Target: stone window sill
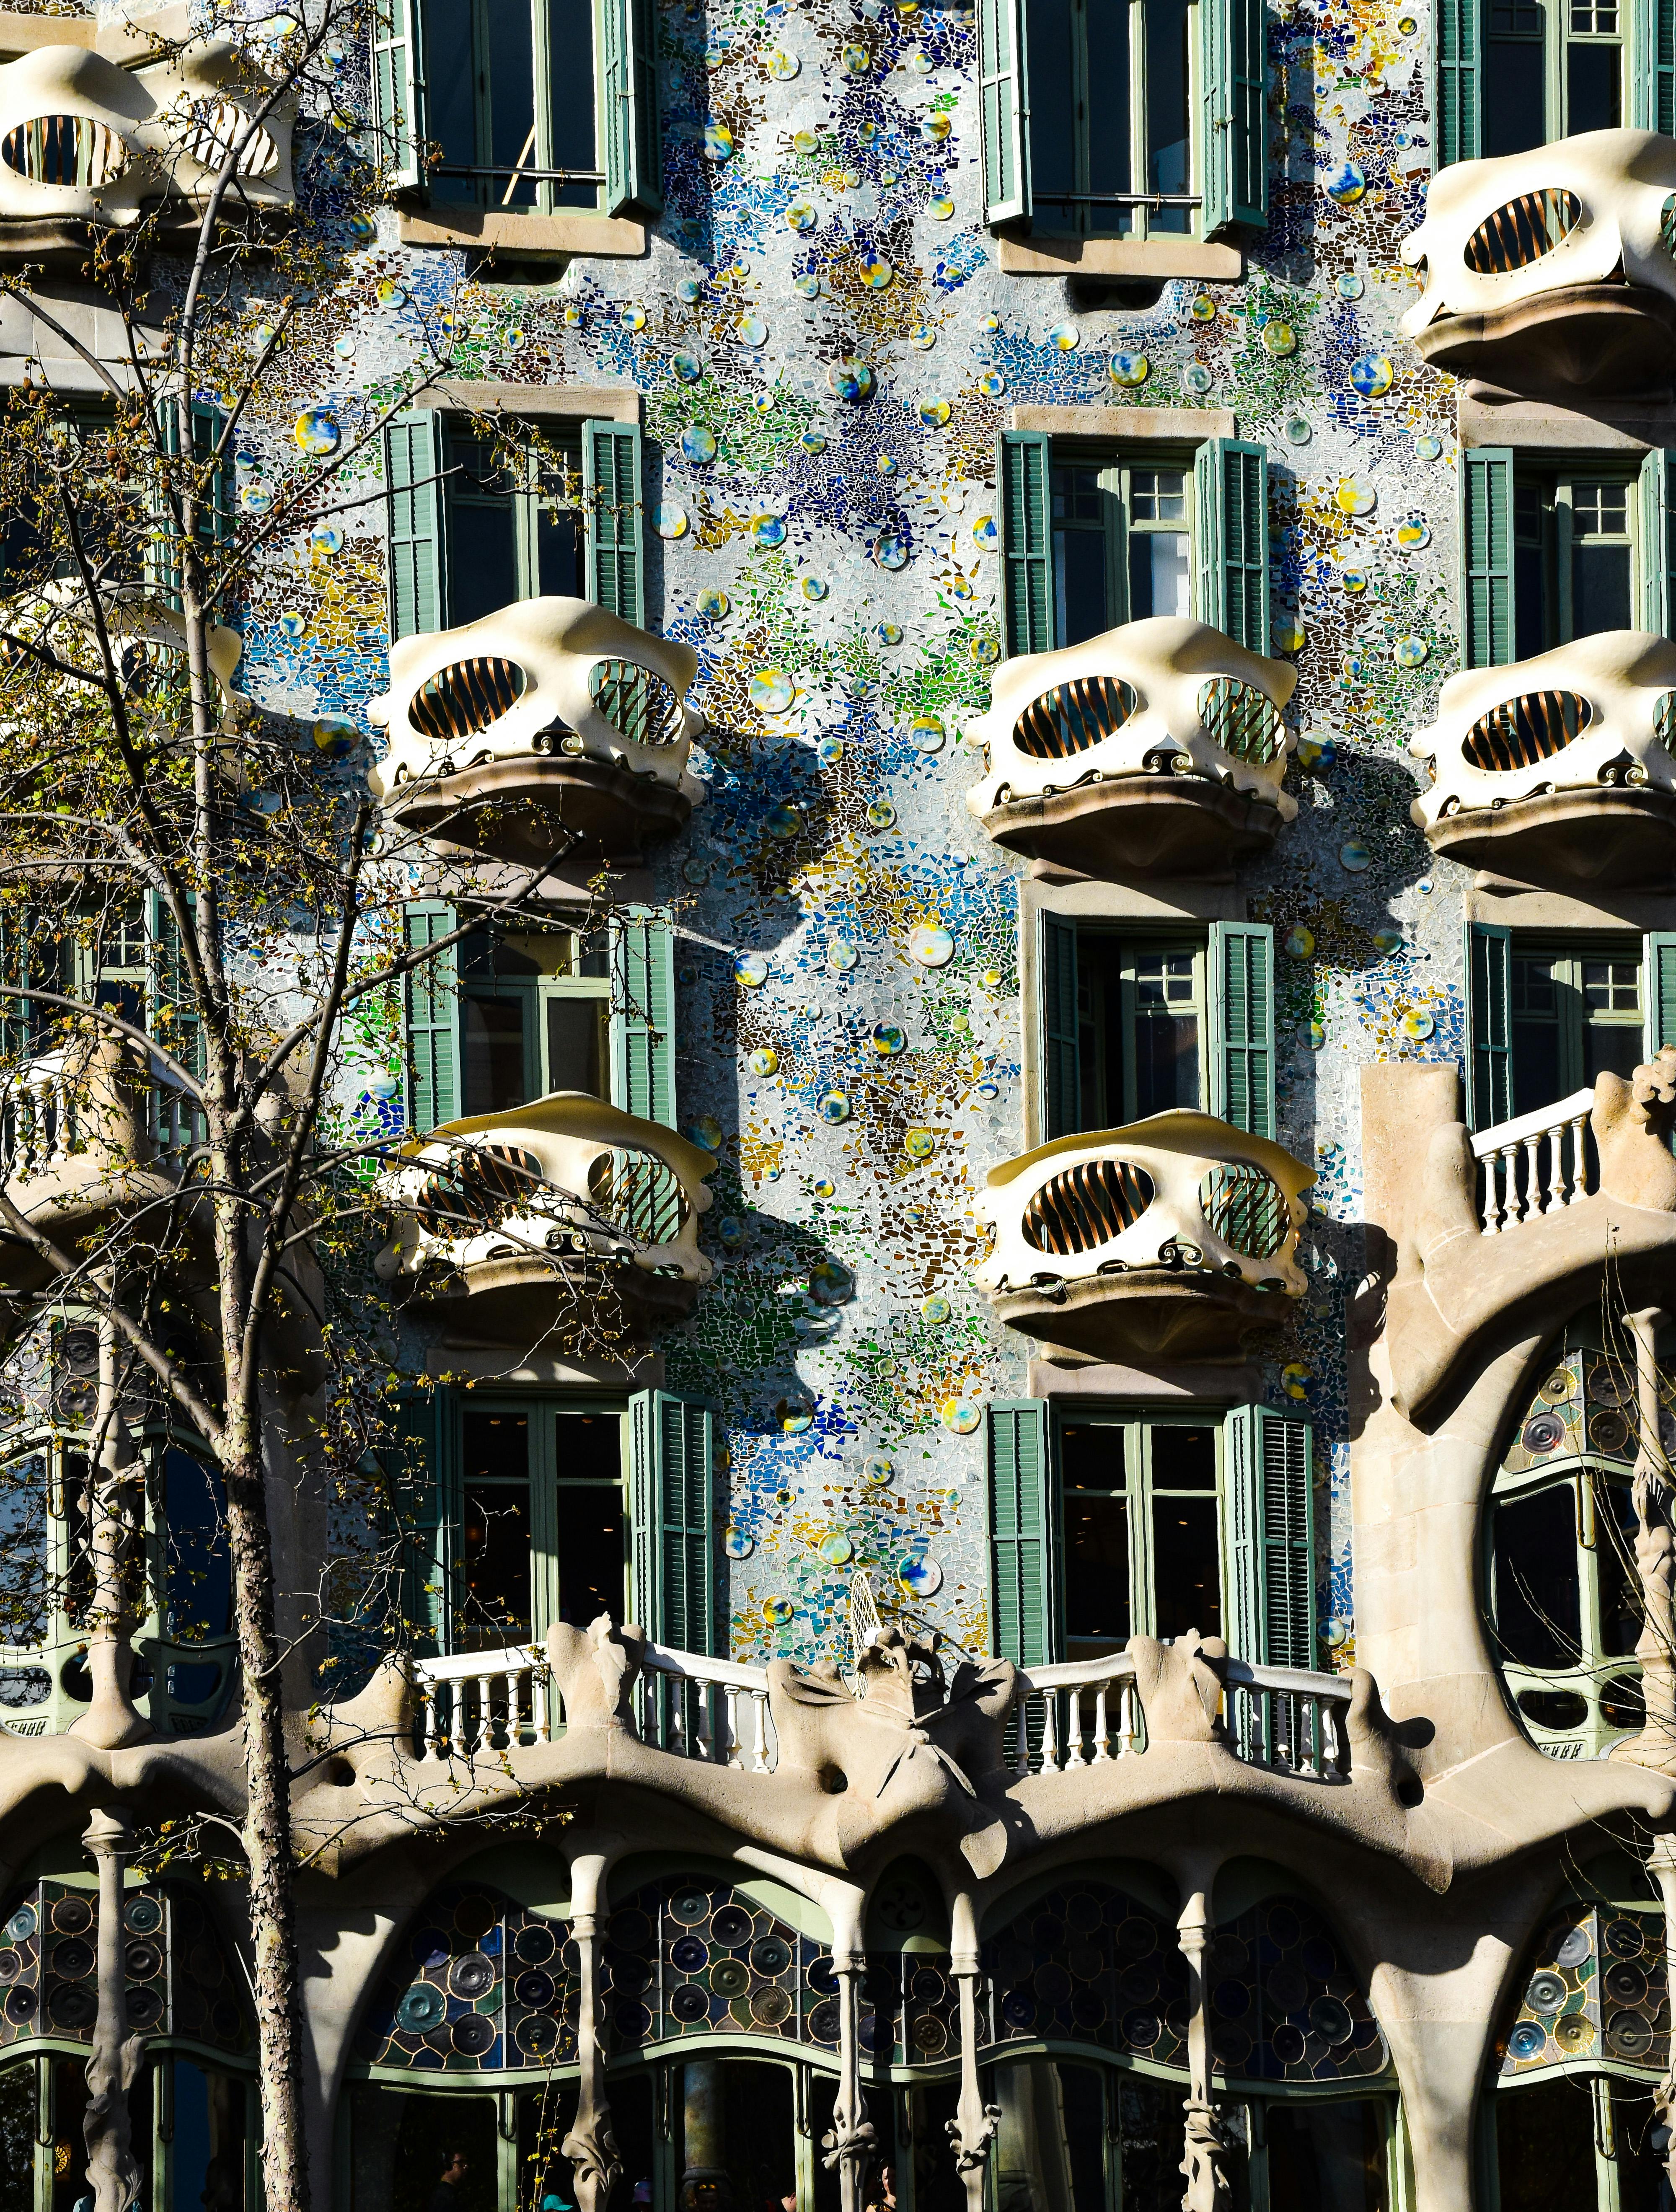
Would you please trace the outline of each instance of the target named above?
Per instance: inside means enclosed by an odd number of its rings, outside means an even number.
[[[641,395],[637,389],[562,384],[538,386],[508,382],[443,380],[432,388],[429,404],[482,412],[497,408],[519,417],[550,416],[570,420],[601,419],[637,423],[641,419]]]
[[[1020,432],[1043,432],[1057,437],[1169,441],[1196,444],[1215,438],[1236,437],[1236,416],[1229,410],[1133,406],[1035,404],[1016,406],[1011,411],[1011,428]]]
[[[494,252],[506,255],[637,258],[647,252],[646,227],[632,220],[580,213],[549,216],[462,208],[420,213],[404,210],[399,215],[399,237],[404,245],[448,246]]]
[[[1239,279],[1243,270],[1242,251],[1227,244],[1180,239],[1146,240],[1057,238],[1048,236],[1020,240],[998,240],[999,268],[1003,273],[1026,276],[1069,276],[1162,280],[1169,278]]]

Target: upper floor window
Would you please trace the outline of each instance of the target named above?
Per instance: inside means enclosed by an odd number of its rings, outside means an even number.
[[[1474,158],[1504,156],[1582,133],[1623,125],[1670,134],[1676,126],[1676,23],[1652,6],[1620,0],[1441,0],[1436,19],[1437,167]]]
[[[1097,1413],[1061,1416],[1058,1437],[1063,1487],[1066,1656],[1072,1659],[1099,1656],[1122,1647],[1133,1633],[1172,1638],[1193,1628],[1205,1637],[1222,1633],[1219,1427],[1199,1419],[1136,1419]]]
[[[466,1115],[505,1111],[557,1090],[580,1091],[597,1097],[609,1096],[608,1035],[610,984],[606,932],[566,931],[474,937],[461,947],[462,1112]]]
[[[1000,441],[999,489],[1004,570],[1005,643],[1010,654],[1045,652],[1081,642],[1122,623],[1155,616],[1195,616],[1257,652],[1268,651],[1269,612],[1266,456],[1257,445],[1215,438],[1193,447],[1138,441],[1122,446],[1010,431]]]
[[[447,418],[444,436],[443,531],[446,627],[461,626],[518,600],[548,594],[584,597],[584,533],[581,519],[580,432],[568,437],[559,455],[510,457],[496,441],[458,418]]]
[[[985,199],[988,221],[1085,237],[1211,237],[1230,227],[1261,228],[1267,210],[1265,18],[1260,0],[980,0],[978,17]]]
[[[384,159],[398,185],[427,187],[432,201],[499,212],[550,214],[565,210],[658,212],[660,161],[653,0],[382,0],[373,38],[373,86]]]
[[[1573,933],[1562,937],[1473,921],[1466,928],[1468,1121],[1479,1131],[1568,1099],[1606,1073],[1628,1078],[1667,1042],[1676,1042],[1676,939],[1666,933]]]

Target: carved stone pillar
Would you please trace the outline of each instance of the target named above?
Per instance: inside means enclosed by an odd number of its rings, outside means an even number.
[[[1656,1361],[1656,1332],[1667,1318],[1661,1309],[1649,1308],[1624,1316],[1636,1346],[1638,1449],[1633,1474],[1633,1496],[1637,1518],[1635,1553],[1642,1600],[1643,1626],[1635,1652],[1641,1664],[1645,1706],[1644,1727],[1638,1735],[1613,1747],[1612,1756],[1668,1771],[1676,1760],[1676,1609],[1672,1593],[1676,1581],[1676,1543],[1671,1522],[1671,1490],[1661,1435],[1659,1374]]]
[[[1182,2212],[1230,2212],[1232,2199],[1225,2164],[1229,2142],[1211,2094],[1211,2061],[1204,1957],[1208,1939],[1210,1894],[1208,1879],[1205,1887],[1186,1890],[1186,1903],[1178,1921],[1178,1938],[1187,1971],[1188,1992],[1187,2054],[1190,2080],[1186,2107],[1186,2148],[1181,2170],[1186,2179]]]
[[[611,2126],[600,2034],[598,1899],[600,1885],[610,1863],[604,1856],[589,1854],[573,1858],[571,1938],[578,1955],[577,2052],[579,2071],[577,2106],[573,2125],[562,2143],[562,2155],[571,2161],[579,2212],[604,2212],[611,2192],[622,2171]]]
[[[875,2150],[875,2130],[867,2118],[860,2087],[858,2022],[858,1983],[864,1966],[861,1956],[851,1948],[840,1949],[835,1944],[834,1971],[837,1983],[840,2021],[840,2072],[834,2105],[833,2127],[823,2142],[827,2167],[838,2170],[841,2212],[862,2212],[866,2165]]]
[[[95,1422],[100,1447],[86,1476],[87,1528],[92,1572],[87,1665],[92,1687],[88,1709],[72,1725],[70,1732],[108,1750],[147,1739],[153,1732],[131,1704],[136,1557],[143,1517],[143,1468],[119,1413],[115,1331],[108,1322],[100,1322],[100,1376]]]
[[[83,1843],[98,1868],[97,2009],[86,2075],[89,2094],[84,2120],[88,2180],[95,2212],[125,2212],[139,2194],[140,2172],[131,2149],[128,2095],[143,2060],[145,2039],[128,2032],[122,1912],[124,1861],[132,1850],[132,1824],[126,1814],[95,1812],[84,1832]]]
[[[964,2185],[969,2212],[982,2212],[986,2167],[1000,2117],[999,2107],[984,2103],[978,2075],[978,2001],[981,1978],[975,1917],[970,1896],[962,1892],[955,1898],[952,1913],[950,1970],[957,1986],[961,2069],[960,2090],[956,2118],[946,2124],[957,2167]]]

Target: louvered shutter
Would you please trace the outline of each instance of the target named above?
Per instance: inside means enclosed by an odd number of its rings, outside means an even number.
[[[1306,1421],[1260,1406],[1231,1411],[1224,1425],[1224,1547],[1227,1640],[1233,1655],[1254,1663],[1306,1668],[1315,1665],[1315,1631],[1312,1433]]]
[[[1514,458],[1511,448],[1463,448],[1460,459],[1462,647],[1467,667],[1504,665],[1514,658],[1515,592],[1513,552]]]
[[[1266,26],[1265,0],[1199,0],[1198,9],[1201,92],[1202,221],[1206,237],[1235,225],[1257,229],[1267,224]]]
[[[1050,502],[1051,456],[1048,437],[1040,433],[1004,432],[999,440],[998,459],[1004,594],[1004,647],[1009,657],[1051,650],[1054,642]]]
[[[1060,1640],[1057,1596],[1056,1522],[1049,1449],[1048,1406],[1042,1401],[996,1402],[988,1407],[987,1422],[993,1592],[993,1638],[995,1652],[1025,1668],[1050,1662],[1057,1655]]]
[[[638,425],[593,420],[583,425],[586,596],[637,627],[645,627],[641,430]]]
[[[1676,135],[1676,6],[1672,0],[1630,0],[1630,126],[1668,136]]]
[[[1199,617],[1253,651],[1266,654],[1269,648],[1269,599],[1266,449],[1245,441],[1212,439],[1199,446],[1194,458]]]
[[[713,1505],[714,1416],[708,1406],[664,1390],[636,1393],[631,1400],[632,1600],[635,1621],[656,1644],[708,1656],[718,1654]]]
[[[195,536],[201,548],[228,542],[233,531],[232,462],[228,455],[216,453],[226,416],[212,404],[191,400],[183,407],[179,400],[167,398],[158,403],[157,424],[165,452],[172,457],[187,454],[197,463],[211,464],[207,477],[192,483],[197,506]],[[183,604],[183,569],[173,508],[159,490],[155,501],[151,541],[147,566],[152,588],[177,612]]]
[[[460,1117],[460,1024],[457,943],[416,965],[405,978],[405,1008],[407,1038],[407,1127],[423,1135]],[[442,901],[410,903],[404,916],[407,945],[411,950],[422,950],[451,933],[457,925],[454,908]]]
[[[149,1001],[146,1018],[153,1037],[191,1074],[201,1079],[205,1071],[200,1009],[185,967],[179,930],[173,913],[159,892],[149,890],[146,895],[146,933]]]
[[[1224,1638],[1233,1656],[1254,1661],[1261,1649],[1260,1506],[1255,1407],[1242,1407],[1230,1411],[1224,1424],[1224,1477],[1222,1515],[1224,1599]]]
[[[601,70],[605,142],[606,212],[614,216],[637,212],[654,216],[661,211],[661,138],[659,112],[655,13],[652,0],[603,0],[599,17],[602,41]]]
[[[1511,932],[1506,926],[1470,922],[1466,925],[1465,961],[1468,1127],[1478,1132],[1508,1121],[1513,1113],[1511,1028]]]
[[[652,909],[628,908],[612,918],[610,1036],[612,1103],[638,1118],[671,1127],[676,1126],[674,933],[667,915]]]
[[[1676,451],[1656,447],[1645,454],[1640,468],[1637,491],[1638,550],[1640,572],[1640,627],[1663,636],[1676,635],[1676,561],[1672,553],[1676,537],[1673,526],[1673,490],[1676,486]]]
[[[1434,19],[1436,67],[1436,169],[1477,157],[1480,137],[1479,115],[1479,0],[1438,0]]]
[[[1209,1111],[1236,1127],[1272,1139],[1277,1131],[1273,1001],[1273,933],[1271,925],[1223,922],[1212,925],[1209,946],[1211,1007]]]
[[[234,526],[233,466],[230,456],[220,449],[227,418],[219,407],[193,400],[188,410],[194,459],[210,466],[209,480],[199,488],[199,511],[197,534],[201,544],[223,544],[231,538]]]
[[[1666,1046],[1676,1047],[1676,933],[1654,932],[1647,934],[1643,941],[1643,986],[1646,1016],[1645,1053],[1649,1060]]]
[[[392,186],[411,188],[421,183],[420,149],[427,133],[418,0],[381,0],[373,23],[371,76],[380,159]]]
[[[1028,215],[1030,211],[1029,161],[1024,0],[977,0],[982,173],[987,222],[992,224]]]
[[[441,481],[443,417],[431,410],[409,410],[386,426],[384,435],[389,540],[389,612],[392,641],[446,628],[445,502]]]
[[[33,987],[62,989],[60,979],[51,972],[39,981],[33,970],[30,908],[21,900],[0,903],[0,982],[16,992]],[[23,997],[0,996],[0,1060],[10,1073],[31,1056],[38,1026],[30,1001]]]
[[[1072,920],[1045,911],[1042,915],[1041,976],[1044,1141],[1074,1133],[1080,1127],[1080,1091],[1078,1050],[1078,988],[1076,924]]]
[[[398,1403],[392,1445],[385,1455],[387,1504],[400,1536],[400,1601],[405,1636],[422,1651],[448,1650],[452,1639],[453,1583],[458,1553],[458,1480],[453,1443],[458,1424],[458,1406],[448,1390],[438,1386],[427,1394],[405,1394]]]

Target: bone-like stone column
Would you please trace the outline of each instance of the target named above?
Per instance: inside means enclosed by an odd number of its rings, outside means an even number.
[[[860,2087],[858,2025],[858,1982],[865,1964],[861,1954],[843,1935],[853,1931],[835,1931],[834,1972],[837,1982],[840,2017],[840,2072],[834,2103],[833,2126],[823,2142],[827,2168],[837,2168],[840,2180],[841,2212],[862,2212],[865,2166],[875,2148],[875,2131],[867,2116]]]
[[[114,1328],[107,1320],[99,1327],[100,1370],[95,1425],[100,1445],[86,1476],[87,1518],[93,1577],[87,1661],[92,1691],[88,1711],[73,1723],[70,1732],[105,1749],[117,1749],[149,1737],[153,1732],[132,1705],[133,1568],[143,1490],[143,1468],[118,1410],[118,1361]]]
[[[986,2167],[1000,2117],[999,2106],[985,2105],[979,2081],[977,2002],[980,1982],[980,1965],[975,1916],[970,1894],[962,1891],[954,1898],[951,1916],[950,1971],[957,1987],[961,2069],[960,2090],[956,2118],[946,2124],[957,2167],[964,2185],[969,2212],[983,2212]]]
[[[1210,1875],[1203,1875],[1203,1887],[1183,1884],[1186,1900],[1177,1924],[1180,1947],[1187,1968],[1188,1990],[1187,2057],[1190,2080],[1185,2106],[1186,2151],[1181,2170],[1186,2179],[1182,2212],[1231,2212],[1232,2197],[1224,2166],[1229,2142],[1211,2093],[1211,2060],[1204,1961],[1210,1925]]]
[[[1672,1536],[1670,1484],[1661,1437],[1660,1380],[1656,1358],[1656,1332],[1667,1318],[1662,1309],[1648,1308],[1624,1316],[1636,1346],[1638,1446],[1633,1476],[1633,1498],[1638,1522],[1635,1547],[1643,1607],[1643,1625],[1635,1651],[1641,1666],[1645,1706],[1644,1727],[1637,1737],[1614,1748],[1614,1756],[1668,1771],[1676,1755],[1676,1606],[1672,1588],[1676,1582],[1676,1540]]]
[[[89,2094],[84,2120],[88,2179],[96,2212],[125,2212],[139,2194],[140,2172],[132,2152],[128,2096],[143,2059],[145,2039],[128,2033],[122,1917],[124,1861],[132,1849],[132,1823],[125,1813],[94,1812],[83,1835],[84,1845],[97,1864],[99,1881],[97,1939],[97,2009],[86,2075]]]
[[[600,1942],[598,1910],[600,1884],[610,1862],[604,1854],[584,1854],[572,1859],[571,1939],[576,1946],[579,1965],[577,2024],[578,2100],[574,2120],[562,2145],[563,2156],[571,2161],[579,2212],[604,2212],[612,2191],[622,2171],[611,2125],[599,2028],[598,1966]]]

